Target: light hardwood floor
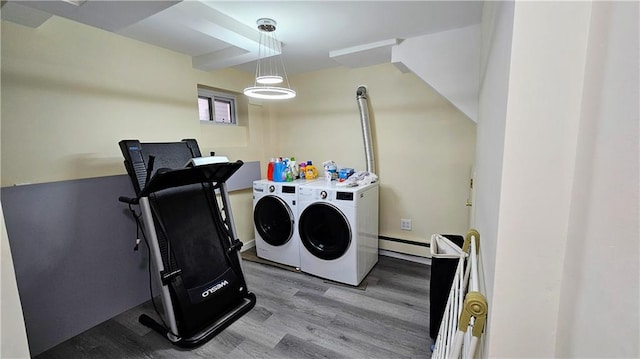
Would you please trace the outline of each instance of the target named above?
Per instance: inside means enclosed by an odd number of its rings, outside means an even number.
[[[325,358],[430,358],[429,317],[429,288],[430,266],[389,257],[380,256],[379,262],[364,280],[365,290],[334,283],[305,274],[245,260],[243,264],[248,287],[258,297],[255,308],[207,343],[195,349],[186,350],[175,347],[159,335],[138,323],[137,318],[143,312],[155,317],[151,303],[147,302],[97,326],[39,355],[36,359],[57,358]]]

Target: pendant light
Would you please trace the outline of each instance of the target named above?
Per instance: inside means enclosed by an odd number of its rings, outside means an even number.
[[[283,60],[281,55],[282,51],[281,44],[275,36],[276,24],[274,20],[267,18],[262,18],[257,20],[257,26],[260,32],[259,52],[256,69],[255,82],[253,86],[244,89],[244,94],[250,97],[262,99],[289,99],[296,96],[296,92],[290,88],[289,82],[286,73]]]

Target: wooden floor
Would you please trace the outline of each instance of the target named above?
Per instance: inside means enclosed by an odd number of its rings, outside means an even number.
[[[97,326],[39,355],[36,359],[55,358],[303,358],[430,358],[429,317],[429,288],[430,266],[389,257],[380,256],[379,262],[364,280],[366,285],[356,288],[341,285],[302,273],[244,260],[243,265],[249,288],[258,297],[255,308],[207,343],[195,349],[187,350],[177,348],[159,335],[138,323],[137,318],[142,312],[156,318],[151,302],[147,302]]]

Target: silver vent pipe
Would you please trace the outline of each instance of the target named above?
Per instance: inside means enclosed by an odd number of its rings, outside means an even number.
[[[368,108],[367,93],[366,87],[360,85],[357,90],[357,99],[361,122],[364,144],[366,163],[366,171],[373,173],[375,173],[375,163],[373,153],[371,129],[369,118]]]

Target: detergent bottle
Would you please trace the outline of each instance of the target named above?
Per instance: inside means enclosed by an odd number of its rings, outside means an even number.
[[[299,174],[301,179],[305,179],[306,171],[305,166],[306,168],[306,162],[304,161],[302,161],[299,166]]]
[[[299,178],[299,171],[298,166],[296,163],[295,157],[291,157],[289,164],[289,168],[291,169],[292,177],[293,180]]]
[[[271,181],[273,181],[273,175],[274,171],[275,159],[273,158],[271,158],[269,163],[268,164],[267,175],[267,179]]]
[[[307,163],[305,167],[305,179],[310,180],[316,179],[318,175],[317,169],[316,168],[312,163],[312,161],[307,161]]]
[[[286,166],[284,172],[284,181],[289,182],[293,181],[293,173],[290,166]]]
[[[284,172],[284,163],[281,159],[277,158],[275,160],[274,166],[273,177],[273,181],[278,182],[283,182],[284,180],[283,176]]]

